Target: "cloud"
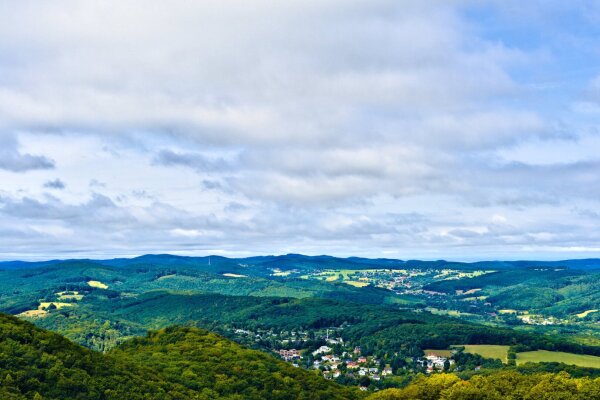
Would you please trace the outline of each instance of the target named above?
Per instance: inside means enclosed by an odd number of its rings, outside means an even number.
[[[189,167],[199,171],[212,171],[216,170],[223,171],[229,169],[230,167],[229,163],[225,160],[221,158],[211,159],[199,153],[178,153],[168,150],[161,150],[156,156],[153,161],[156,164],[167,166],[180,166]]]
[[[27,0],[0,4],[0,181],[0,226],[24,226],[10,246],[21,243],[25,253],[45,239],[46,251],[68,247],[57,239],[62,234],[81,252],[94,246],[127,248],[130,252],[165,249],[345,252],[404,252],[414,255],[514,254],[532,243],[554,246],[580,241],[590,249],[597,230],[572,208],[598,213],[598,100],[597,8],[580,1],[568,7],[559,2],[507,2],[358,0],[306,1],[227,0],[216,2],[133,0],[106,2],[63,0],[42,3]],[[58,189],[63,178],[70,190],[53,190],[50,197],[45,189]],[[35,171],[25,179],[13,172]],[[492,220],[498,214],[507,221]]]
[[[66,186],[64,182],[59,179],[56,179],[48,181],[44,184],[45,189],[46,188],[60,190],[62,190],[66,188]]]
[[[98,217],[107,217],[116,220],[127,216],[117,212],[118,208],[114,202],[109,198],[100,194],[93,194],[90,200],[80,204],[67,204],[55,197],[51,196],[46,196],[45,200],[40,200],[28,197],[24,197],[20,199],[6,198],[0,198],[0,212],[15,218],[42,220],[47,220],[85,222],[91,222]],[[123,219],[123,223],[128,222]]]
[[[35,170],[42,170],[53,169],[55,165],[54,161],[46,157],[39,155],[32,155],[27,153],[23,153],[19,151],[17,139],[12,135],[3,135],[0,131],[0,170],[5,170],[20,173]]]

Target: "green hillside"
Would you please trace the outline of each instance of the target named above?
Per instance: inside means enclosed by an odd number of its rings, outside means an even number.
[[[207,331],[193,328],[176,327],[148,333],[147,337],[134,339],[110,352],[110,356],[128,360],[140,365],[150,366],[155,373],[169,381],[201,393],[208,399],[346,399],[356,397],[357,392],[353,389],[334,384],[316,375],[274,358],[261,352],[246,349],[228,340]]]
[[[475,376],[468,380],[461,379],[455,375],[447,374],[437,374],[427,378],[423,376],[417,379],[407,387],[403,389],[387,389],[372,395],[368,400],[503,400],[509,399],[514,400],[588,400],[600,398],[600,378],[593,379],[583,378],[575,379],[564,373],[558,374],[548,374],[540,373],[528,375],[519,374],[513,371],[504,371],[484,376]]]
[[[586,272],[580,270],[531,268],[518,270],[504,270],[472,278],[452,280],[444,280],[431,283],[424,288],[428,290],[450,294],[460,291],[479,290],[478,295],[486,296],[486,300],[499,309],[527,310],[533,312],[560,317],[573,317],[577,314],[590,310],[600,308],[600,289],[597,283],[600,278],[600,273],[596,271]],[[599,316],[592,314],[586,317],[590,320],[598,320]]]
[[[43,330],[11,316],[0,314],[0,398],[4,400],[19,399],[158,399],[289,399],[349,399],[358,397],[353,389],[339,386],[309,372],[296,368],[261,352],[246,349],[228,340],[203,330],[188,328],[173,328],[149,334],[147,338],[136,339],[106,355],[83,348],[54,333]]]
[[[367,396],[355,389],[341,386],[326,380],[317,375],[281,361],[261,352],[248,349],[208,331],[189,327],[173,327],[151,332],[146,336],[131,340],[106,354],[101,354],[73,344],[59,335],[35,327],[31,324],[0,313],[0,398],[8,400],[35,399],[80,400],[97,399],[115,400],[158,399],[176,400],[193,399],[205,400],[214,399],[243,400],[247,399],[316,400],[322,399],[413,400],[512,399],[516,400],[565,399],[586,400],[600,397],[600,378],[573,378],[565,373],[540,373],[539,369],[526,374],[508,370],[461,378],[453,374],[435,374],[430,377],[419,376],[403,389],[386,389]]]
[[[406,356],[420,356],[422,349],[431,348],[444,349],[456,344],[521,345],[522,349],[531,350],[543,349],[564,351],[576,353],[600,354],[600,348],[572,343],[563,339],[515,331],[507,328],[493,327],[465,322],[455,318],[381,306],[360,304],[335,300],[307,298],[303,299],[255,297],[249,296],[227,296],[207,293],[201,294],[172,293],[167,291],[156,291],[129,298],[106,298],[90,294],[74,307],[57,310],[50,310],[45,318],[34,319],[35,323],[45,328],[56,331],[86,346],[105,350],[113,347],[128,337],[144,334],[147,329],[160,329],[176,324],[186,324],[218,331],[225,334],[236,328],[254,330],[265,329],[274,331],[315,330],[330,328],[339,328],[339,334],[349,344],[360,345],[366,354],[379,354],[382,358],[387,354],[400,353]]]
[[[193,292],[209,292],[230,295],[248,295],[260,297],[273,296],[301,298],[312,297],[330,298],[372,304],[383,304],[393,297],[393,293],[383,289],[370,287],[360,289],[340,283],[317,282],[296,278],[264,277],[271,271],[264,269],[249,269],[230,262],[221,267],[190,262],[181,264],[149,262],[141,260],[127,265],[107,265],[94,261],[82,260],[61,262],[39,266],[34,263],[34,268],[0,270],[0,312],[17,314],[37,307],[40,299],[53,300],[55,292],[71,290],[87,293],[99,291],[106,297],[118,297],[120,293],[137,294],[159,289]],[[107,287],[90,286],[90,282],[99,282]]]

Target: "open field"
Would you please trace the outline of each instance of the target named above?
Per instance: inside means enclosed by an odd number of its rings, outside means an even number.
[[[58,300],[74,300],[78,301],[82,300],[84,296],[80,294],[79,293],[78,291],[74,291],[72,292],[60,292],[56,293]]]
[[[474,314],[463,312],[456,310],[450,310],[440,309],[432,307],[426,307],[425,310],[435,315],[445,315],[453,317],[454,317],[476,316]]]
[[[459,345],[465,347],[465,352],[473,354],[478,354],[485,358],[498,359],[505,363],[507,362],[507,353],[510,346],[500,345]]]
[[[577,365],[583,367],[600,368],[600,357],[588,355],[576,354],[560,352],[555,352],[542,350],[527,352],[517,353],[517,364],[519,365],[528,362],[559,362],[567,364]]]
[[[46,310],[38,309],[36,310],[31,310],[25,311],[19,314],[17,314],[18,317],[33,318],[37,318],[44,317],[48,315],[48,313]]]
[[[368,282],[356,281],[344,281],[344,283],[345,283],[352,286],[357,287],[364,287],[369,285],[369,283]]]
[[[369,273],[387,272],[400,273],[406,273],[406,270],[380,269],[368,269],[360,270],[342,269],[340,270],[328,270],[312,275],[302,275],[301,279],[315,279],[324,280],[328,282],[333,282],[338,281],[358,288],[367,286],[371,284],[369,278],[361,275]]]
[[[99,281],[91,280],[92,281],[88,281],[88,285],[91,287],[103,289],[108,289],[108,285],[105,284]]]
[[[291,275],[292,272],[290,271],[278,271],[271,274],[274,276],[281,277],[285,277]]]
[[[67,307],[73,307],[74,305],[73,303],[55,302],[40,302],[38,309],[46,309],[51,306],[49,305],[53,305],[58,309],[59,309]]]
[[[18,317],[33,318],[38,318],[45,317],[49,315],[47,310],[52,304],[58,309],[76,306],[72,303],[56,302],[40,302],[37,309],[29,310],[17,314]]]
[[[581,313],[575,315],[579,318],[584,318],[588,315],[592,313],[598,312],[600,310],[594,309],[590,309],[592,310],[587,310]]]
[[[167,275],[161,276],[156,279],[157,281],[161,281],[176,277],[178,275],[174,274],[171,274]]]

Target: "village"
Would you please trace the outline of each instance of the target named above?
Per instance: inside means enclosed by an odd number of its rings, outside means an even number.
[[[344,375],[351,378],[367,377],[374,381],[379,381],[386,377],[394,375],[394,372],[391,366],[383,363],[375,357],[362,355],[360,346],[355,347],[351,352],[345,351],[340,354],[335,354],[334,349],[325,345],[310,353],[313,359],[312,368],[320,370],[325,378],[330,379],[334,379]],[[414,360],[420,367],[424,368],[427,373],[441,372],[447,370],[454,364],[454,360],[448,358],[430,351],[423,358]],[[301,351],[294,349],[287,350],[282,348],[278,353],[280,357],[298,367],[301,363],[304,357]]]
[[[339,334],[342,328],[332,328],[320,330],[282,332],[276,333],[269,330],[261,330],[253,331],[241,329],[233,330],[235,337],[243,343],[248,344],[252,342],[262,347],[267,347],[282,359],[296,367],[313,370],[327,379],[347,383],[355,383],[363,390],[373,387],[383,386],[383,381],[397,375],[401,375],[410,372],[423,372],[429,374],[447,371],[454,365],[454,361],[446,353],[426,352],[422,358],[408,358],[402,367],[398,367],[394,369],[392,365],[374,356],[363,354],[360,346],[354,346],[345,342]]]

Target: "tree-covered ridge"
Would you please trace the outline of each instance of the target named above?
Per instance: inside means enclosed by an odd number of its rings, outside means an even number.
[[[600,309],[600,289],[597,284],[600,277],[598,270],[588,271],[561,269],[550,269],[531,268],[518,270],[503,270],[468,279],[448,280],[437,281],[425,286],[427,290],[452,294],[460,291],[479,290],[478,294],[487,296],[486,300],[498,308],[522,310],[557,316],[571,316],[586,310]],[[587,319],[599,320],[600,316],[592,312]]]
[[[146,337],[134,339],[106,354],[100,354],[74,344],[59,335],[35,327],[31,324],[0,313],[0,398],[10,400],[33,399],[96,399],[100,400],[159,399],[175,400],[194,399],[204,400],[215,399],[243,400],[248,399],[361,399],[365,396],[355,389],[339,386],[314,374],[292,366],[263,353],[247,349],[208,331],[187,327],[173,327],[149,333]],[[565,373],[541,373],[534,369],[525,374],[511,370],[469,376],[465,380],[451,374],[435,374],[430,377],[420,376],[403,389],[388,389],[372,394],[367,400],[461,400],[466,399],[481,400],[600,399],[600,378],[573,378]]]
[[[420,354],[420,349],[433,348],[446,348],[457,343],[468,344],[492,344],[521,345],[523,349],[543,349],[600,355],[600,347],[583,345],[548,336],[535,335],[503,328],[468,323],[455,318],[422,312],[323,299],[260,298],[243,296],[226,296],[211,294],[186,294],[162,292],[146,293],[135,299],[102,303],[97,313],[107,313],[122,321],[128,321],[147,328],[157,328],[194,321],[212,328],[215,323],[220,326],[227,325],[252,329],[261,328],[279,330],[315,329],[348,325],[340,335],[347,341],[360,346],[368,354],[403,351],[408,355]]]
[[[77,345],[57,334],[37,328],[29,323],[4,314],[0,314],[0,399],[124,399],[178,399],[193,393],[183,387],[177,387],[163,380],[158,376],[145,369],[126,361],[103,355]]]
[[[187,328],[174,328],[150,334],[148,338],[138,339],[111,353],[104,355],[76,345],[57,334],[37,328],[31,324],[0,313],[0,399],[107,399],[182,399],[310,399],[354,399],[356,392],[349,388],[343,388],[306,371],[295,368],[266,354],[244,348],[226,339],[202,330]]]
[[[160,329],[173,325],[189,325],[204,328],[226,334],[235,329],[286,331],[312,331],[340,326],[339,335],[349,344],[361,346],[365,354],[382,356],[398,353],[411,357],[422,355],[422,349],[433,348],[442,349],[457,344],[489,344],[520,345],[520,351],[544,349],[596,355],[600,355],[600,346],[587,346],[549,335],[538,335],[502,328],[470,323],[454,318],[409,310],[324,299],[269,298],[246,296],[227,296],[209,293],[201,294],[172,293],[167,291],[156,291],[129,298],[105,298],[102,291],[89,294],[75,307],[49,311],[47,317],[34,320],[37,325],[60,333],[72,340],[91,348],[104,351],[114,347],[130,337],[144,335],[148,329]],[[266,343],[261,348],[276,348]]]
[[[40,298],[51,297],[58,290],[72,290],[87,292],[95,288],[89,286],[89,281],[99,281],[108,286],[105,295],[116,297],[121,293],[134,293],[138,294],[159,289],[193,292],[207,292],[231,295],[250,295],[260,297],[275,296],[301,298],[311,297],[332,298],[371,304],[383,304],[395,295],[391,292],[377,287],[357,288],[340,283],[317,282],[296,278],[284,278],[269,276],[270,269],[250,269],[229,262],[223,265],[206,265],[198,261],[180,264],[143,262],[139,261],[122,265],[107,265],[87,260],[75,260],[45,264],[33,264],[33,268],[0,270],[0,312],[17,314],[35,307]],[[244,275],[243,279],[225,275],[229,273],[236,275]]]
[[[528,375],[520,374],[514,371],[504,371],[486,375],[475,376],[468,380],[463,380],[453,374],[437,374],[427,378],[423,376],[417,379],[404,389],[389,389],[373,394],[367,400],[508,400],[583,400],[600,399],[600,378],[572,378],[564,372],[557,374],[540,373]]]
[[[29,317],[44,302],[56,300],[56,293],[68,290],[80,292],[86,298],[70,311],[73,316],[80,317],[79,326],[90,324],[90,331],[68,332],[68,337],[97,349],[104,350],[119,343],[125,338],[144,333],[146,327],[125,327],[110,318],[92,322],[87,317],[81,318],[89,299],[99,295],[110,299],[137,296],[150,291],[161,290],[190,293],[215,293],[238,296],[334,299],[353,303],[393,305],[455,316],[468,321],[558,336],[563,335],[587,345],[600,345],[600,331],[596,322],[600,319],[600,292],[596,283],[600,277],[599,260],[575,260],[560,262],[485,262],[469,264],[438,261],[431,262],[352,258],[345,259],[326,256],[309,257],[300,255],[272,256],[232,259],[221,257],[182,257],[167,255],[148,255],[132,259],[51,261],[36,263],[0,263],[0,312]],[[350,278],[334,279],[336,271],[342,276],[349,273],[365,287],[354,287],[348,284]],[[53,330],[52,321],[31,320]],[[108,288],[90,287],[92,281],[99,281]],[[395,272],[375,272],[376,268],[392,268]],[[67,334],[68,328],[57,331]],[[107,319],[110,326],[103,325]]]
[[[101,260],[92,260],[102,265],[123,267],[144,264],[202,266],[216,272],[238,268],[249,268],[259,273],[270,267],[286,270],[294,269],[309,270],[316,268],[321,268],[325,265],[329,268],[351,269],[386,268],[448,268],[471,269],[508,270],[534,268],[563,268],[579,270],[600,270],[600,259],[579,259],[552,261],[538,261],[534,260],[514,261],[481,261],[472,263],[441,260],[432,261],[353,257],[343,258],[324,255],[316,256],[311,256],[296,254],[258,256],[243,258],[231,258],[220,256],[189,257],[166,254],[149,254],[138,257]],[[26,269],[52,265],[64,262],[64,260],[51,260],[38,262],[24,262],[20,261],[0,262],[0,269]]]
[[[208,399],[307,399],[343,399],[354,398],[358,395],[354,389],[337,385],[327,381],[319,376],[288,364],[261,352],[246,349],[231,341],[204,330],[186,327],[175,327],[149,333],[147,337],[134,339],[111,351],[110,355],[118,358],[131,360],[138,364],[152,366],[153,371],[170,381],[199,392]]]

